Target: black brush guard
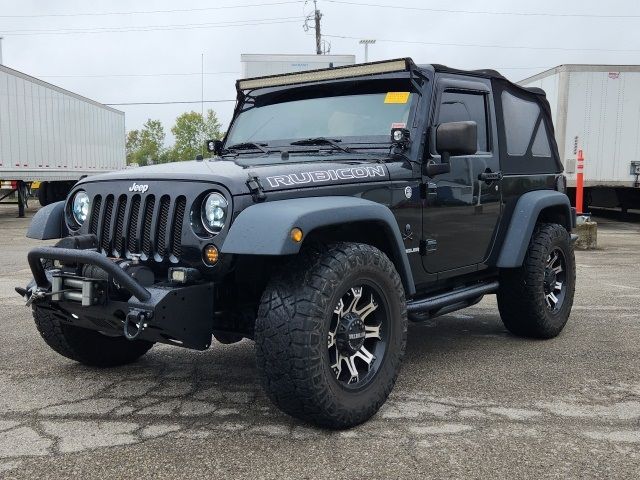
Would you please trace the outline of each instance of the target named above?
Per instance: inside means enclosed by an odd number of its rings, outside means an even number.
[[[183,286],[161,283],[146,288],[113,261],[102,254],[90,248],[81,248],[93,244],[95,236],[89,235],[82,239],[77,238],[72,242],[60,242],[59,246],[34,248],[28,254],[28,261],[36,286],[29,292],[39,306],[57,310],[64,314],[68,324],[100,331],[109,335],[123,335],[132,340],[137,339],[165,343],[203,350],[210,346],[213,328],[213,300],[214,294],[212,282]],[[57,260],[65,264],[93,265],[107,273],[109,278],[133,295],[128,301],[114,300],[107,298],[101,304],[86,306],[74,301],[51,301],[51,282],[42,263],[42,259]],[[34,292],[44,294],[39,297]],[[66,248],[68,245],[79,248]]]

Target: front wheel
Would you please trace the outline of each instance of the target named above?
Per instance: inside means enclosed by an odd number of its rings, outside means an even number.
[[[339,243],[327,247],[307,248],[272,279],[264,292],[258,314],[255,331],[257,362],[267,394],[281,410],[299,419],[327,428],[348,428],[364,422],[376,413],[391,392],[398,374],[406,343],[407,319],[404,291],[399,276],[392,263],[384,253],[369,245],[353,243]]]
[[[505,269],[500,272],[500,285],[497,295],[498,307],[505,327],[512,333],[519,336],[548,339],[557,336],[565,326],[571,311],[575,289],[575,260],[569,234],[565,228],[558,224],[540,224],[533,233],[522,267],[514,269]]]
[[[36,326],[41,336],[48,346],[62,356],[89,366],[100,367],[112,367],[129,364],[135,361],[147,352],[152,347],[154,343],[141,340],[130,341],[123,337],[110,337],[96,331],[73,326],[68,324],[63,314],[55,310],[40,306],[33,306],[33,315]]]

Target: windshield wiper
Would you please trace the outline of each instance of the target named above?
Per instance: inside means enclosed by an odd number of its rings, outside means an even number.
[[[308,146],[319,145],[328,145],[336,149],[347,153],[351,153],[351,149],[339,145],[340,140],[323,137],[314,137],[316,138],[311,138],[299,140],[290,143],[290,145]]]
[[[263,144],[251,142],[244,142],[242,143],[235,144],[225,148],[224,151],[232,151],[243,150],[256,149],[266,154],[272,152],[264,147],[269,145]]]

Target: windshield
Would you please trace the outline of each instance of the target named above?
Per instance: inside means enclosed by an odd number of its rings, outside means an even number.
[[[412,94],[408,92],[387,92],[304,99],[255,107],[237,115],[226,141],[227,146],[248,142],[270,142],[280,140],[292,140],[318,137],[339,138],[348,141],[348,137],[384,136],[384,142],[389,136],[392,127],[401,128],[406,126],[409,116]]]

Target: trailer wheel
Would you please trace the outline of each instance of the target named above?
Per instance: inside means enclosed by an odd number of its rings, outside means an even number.
[[[50,203],[49,199],[48,190],[48,182],[41,182],[41,183],[38,189],[38,200],[40,204],[42,207],[46,206]]]
[[[111,337],[92,330],[81,328],[66,324],[64,315],[52,309],[40,306],[33,306],[33,315],[36,326],[41,336],[47,344],[50,347],[60,355],[85,365],[96,367],[112,367],[124,365],[134,362],[143,355],[152,347],[154,343],[141,340],[130,341],[122,337]]]

